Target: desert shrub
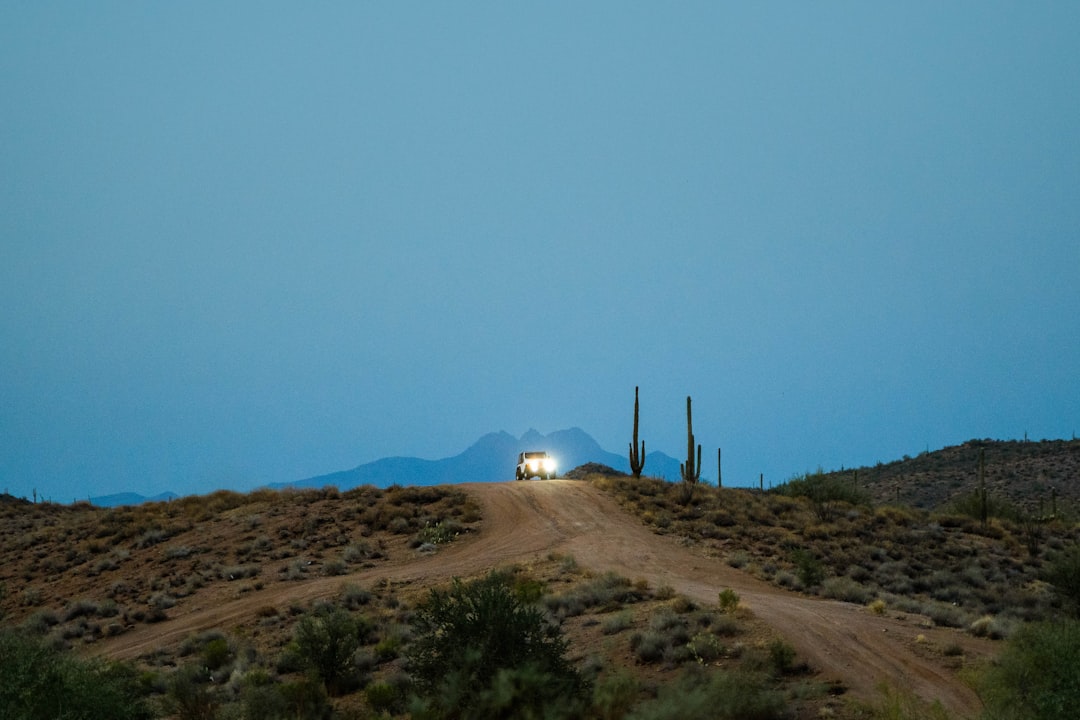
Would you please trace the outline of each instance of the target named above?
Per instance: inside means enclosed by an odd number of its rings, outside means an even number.
[[[663,633],[651,630],[640,633],[636,633],[631,637],[630,646],[638,662],[649,664],[661,662],[669,645],[667,638]]]
[[[0,630],[0,717],[30,720],[51,720],[55,718],[76,718],[80,720],[141,720],[153,717],[146,703],[132,667],[125,664],[80,660],[47,644],[44,640],[10,630]]]
[[[355,665],[355,653],[361,642],[361,633],[367,627],[345,610],[331,606],[321,606],[299,619],[294,632],[294,642],[296,653],[302,665],[312,671],[325,683],[326,689],[331,695],[337,695],[355,688],[359,680]]]
[[[727,588],[718,594],[718,601],[720,610],[725,613],[733,613],[738,607],[740,597],[732,588]]]
[[[597,682],[594,689],[592,711],[590,716],[598,720],[622,720],[634,705],[640,692],[640,685],[633,675],[624,671],[617,671],[601,677]]]
[[[373,596],[371,592],[356,585],[351,583],[347,583],[342,586],[341,593],[341,600],[347,609],[354,610],[371,602]]]
[[[63,622],[69,622],[80,617],[94,617],[98,612],[98,604],[91,600],[83,599],[69,604],[65,610],[63,616]]]
[[[705,632],[700,632],[691,639],[687,646],[691,654],[699,664],[709,664],[714,662],[719,659],[724,655],[725,649],[722,643],[714,634]]]
[[[616,634],[628,628],[632,625],[632,616],[627,612],[620,612],[610,616],[602,623],[601,628],[602,633],[606,635]]]
[[[860,604],[864,604],[873,598],[873,591],[847,577],[833,577],[825,580],[822,586],[822,594],[826,597]]]
[[[996,662],[985,671],[980,679],[979,690],[990,718],[1034,718],[1040,720],[1067,720],[1076,717],[1076,709],[1080,704],[1080,621],[1071,620],[1062,622],[1047,622],[1025,626],[1015,633]]]
[[[261,572],[261,567],[257,564],[244,564],[246,565],[226,566],[221,568],[219,572],[220,578],[225,580],[232,581],[240,579],[257,577]]]
[[[465,529],[460,523],[451,520],[431,524],[427,524],[418,532],[413,541],[416,546],[428,543],[437,545],[451,542]]]
[[[1045,578],[1053,587],[1065,606],[1076,616],[1080,618],[1080,543],[1072,546],[1052,556],[1045,572]]]
[[[203,665],[208,669],[212,671],[218,670],[231,660],[232,655],[232,651],[227,640],[223,637],[218,637],[209,641],[203,646],[201,654]]]
[[[400,688],[386,682],[375,682],[366,687],[364,693],[368,703],[376,712],[389,714],[401,708],[404,698]]]
[[[743,629],[738,620],[734,614],[725,614],[713,617],[710,623],[710,629],[712,633],[721,636],[731,637],[739,634]]]
[[[820,470],[814,474],[810,473],[794,478],[772,490],[770,492],[790,497],[804,497],[808,499],[815,514],[821,522],[829,522],[835,518],[842,504],[858,505],[869,503],[869,495],[848,480],[832,475],[827,475]]]
[[[366,542],[361,542],[348,545],[343,552],[342,559],[347,563],[353,564],[360,562],[373,556],[370,544]]]
[[[969,613],[960,607],[949,604],[937,602],[930,601],[924,606],[924,610],[937,626],[960,628],[966,626],[971,622]]]
[[[824,567],[820,560],[811,552],[803,549],[798,549],[791,555],[796,567],[797,578],[804,588],[810,588],[819,585],[824,581],[825,573]]]
[[[544,603],[548,610],[560,617],[576,616],[591,608],[599,608],[602,612],[618,610],[625,603],[636,603],[647,597],[649,592],[635,585],[628,579],[611,571],[579,585],[564,594],[544,597]]]
[[[323,684],[311,678],[303,678],[296,681],[282,684],[278,690],[283,699],[287,712],[282,718],[299,718],[305,720],[329,720],[333,715],[333,709],[327,697],[327,692],[324,688]]]
[[[144,549],[160,543],[169,538],[170,534],[166,530],[159,528],[151,528],[142,533],[135,545],[140,549]]]
[[[1006,629],[998,619],[991,615],[984,615],[971,623],[968,629],[971,634],[980,637],[988,637],[992,639],[1000,639],[1004,637],[1008,634]]]
[[[972,492],[963,494],[953,499],[946,508],[947,512],[966,516],[976,520],[981,520],[984,506],[980,492],[976,489]],[[1000,518],[1019,523],[1023,514],[1020,509],[1005,498],[987,493],[985,507],[987,518]]]
[[[781,640],[773,640],[768,647],[769,660],[774,674],[781,675],[791,673],[795,667],[795,660],[796,654],[794,648],[789,644]]]
[[[280,692],[280,687],[272,681],[265,672],[253,672],[245,676],[241,683],[239,700],[245,720],[277,720],[289,717],[285,699]]]
[[[642,704],[626,717],[630,720],[776,720],[785,716],[785,704],[782,694],[768,687],[767,678],[759,674],[728,672],[711,670],[685,674],[676,682],[662,687],[655,700]]]
[[[518,716],[524,708],[541,707],[551,710],[566,707],[568,712],[580,704],[588,685],[565,657],[566,643],[557,627],[549,623],[537,608],[525,605],[514,595],[507,575],[495,573],[468,584],[455,579],[450,590],[433,590],[417,611],[413,624],[415,639],[408,649],[407,665],[415,680],[418,695],[413,715],[430,718],[461,717],[477,718]]]
[[[870,717],[882,720],[950,720],[951,717],[938,700],[928,703],[910,692],[897,690],[884,684],[878,688],[882,695],[881,700],[867,708]]]
[[[346,562],[342,559],[328,560],[323,566],[323,574],[327,576],[339,576],[345,574],[347,570]]]
[[[181,720],[215,720],[219,702],[207,685],[210,679],[209,671],[201,666],[188,665],[179,669],[170,680],[168,687],[168,695],[172,709]]]

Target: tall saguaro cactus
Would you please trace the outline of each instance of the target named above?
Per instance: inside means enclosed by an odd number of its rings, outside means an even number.
[[[696,484],[700,477],[701,465],[701,445],[697,445],[697,456],[695,465],[694,450],[694,435],[692,429],[692,420],[691,397],[687,396],[687,428],[688,438],[687,459],[685,463],[680,465],[680,471],[683,481],[689,484]]]
[[[718,459],[717,484],[718,487],[722,487],[722,457],[721,453],[722,449],[718,447],[717,455]]]
[[[988,510],[988,501],[985,483],[985,470],[984,449],[980,448],[978,463],[978,491],[980,519],[983,526],[987,526],[989,513]]]
[[[629,457],[630,466],[633,476],[639,479],[641,475],[645,462],[645,445],[642,439],[639,452],[638,447],[639,407],[638,392],[639,388],[636,385],[635,390],[634,417],[633,426],[633,439],[630,444]]]

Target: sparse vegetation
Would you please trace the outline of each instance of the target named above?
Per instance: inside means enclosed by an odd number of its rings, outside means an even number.
[[[869,494],[855,483],[853,471],[840,475],[817,472],[794,480],[767,493],[738,488],[699,487],[693,503],[684,507],[680,485],[651,478],[598,478],[593,481],[660,534],[675,535],[705,555],[717,557],[778,586],[865,605],[877,599],[893,611],[928,616],[934,623],[992,637],[1006,634],[1021,623],[1056,617],[1063,608],[1071,608],[1069,578],[1080,573],[1069,568],[1076,559],[1065,551],[1080,540],[1080,528],[1056,521],[1041,524],[1040,552],[1031,555],[1027,527],[991,514],[985,527],[974,516],[955,514],[950,507],[938,512],[896,505],[871,506]],[[991,626],[976,621],[987,616],[995,618]]]

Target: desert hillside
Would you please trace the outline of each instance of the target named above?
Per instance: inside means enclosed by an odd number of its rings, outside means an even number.
[[[409,673],[433,589],[449,588],[453,579],[496,578],[521,603],[538,609],[566,638],[568,658],[592,687],[588,717],[673,717],[697,693],[754,698],[754,716],[747,707],[724,710],[719,717],[885,717],[898,696],[916,717],[935,701],[949,717],[974,717],[981,700],[961,676],[998,654],[1001,641],[1021,623],[1057,617],[1062,603],[1041,577],[1050,559],[1076,542],[1076,528],[1055,518],[1032,529],[997,517],[984,524],[969,517],[873,503],[857,497],[824,500],[779,493],[683,486],[658,480],[588,474],[581,480],[470,484],[426,488],[229,492],[114,509],[0,499],[0,608],[4,624],[86,657],[135,662],[153,717],[246,717],[257,698],[296,710],[297,694],[319,698],[313,717],[407,717],[418,691]],[[312,683],[303,632],[334,617],[347,619],[356,644],[347,678]],[[213,712],[192,715],[193,697]]]
[[[826,474],[851,478],[857,473],[858,483],[868,489],[876,503],[900,503],[926,509],[939,509],[974,492],[978,486],[979,458],[983,455],[985,483],[991,495],[1003,499],[1030,514],[1049,514],[1056,499],[1060,510],[1076,513],[1080,508],[1080,440],[1014,441],[974,440],[890,462],[854,469],[846,469]]]

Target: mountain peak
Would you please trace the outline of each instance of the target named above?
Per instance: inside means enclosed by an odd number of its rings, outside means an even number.
[[[543,443],[546,439],[543,435],[539,433],[536,429],[531,428],[520,437],[520,442],[525,445],[534,445]]]

